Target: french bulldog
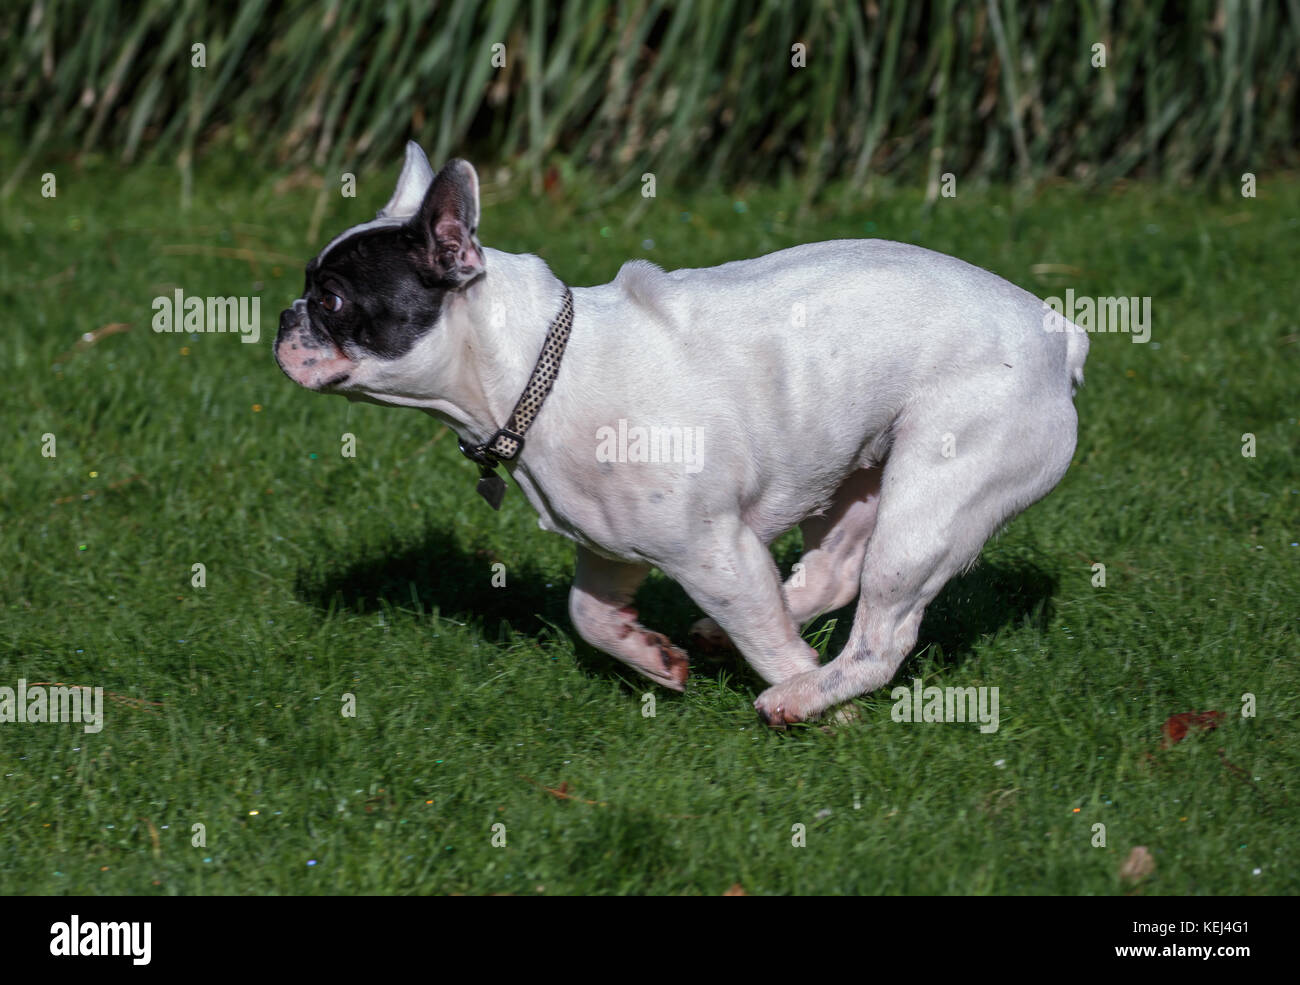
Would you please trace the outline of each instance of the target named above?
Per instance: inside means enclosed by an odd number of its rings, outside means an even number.
[[[1076,443],[1075,390],[1082,380],[1089,338],[1036,297],[990,272],[924,248],[881,240],[842,240],[808,244],[711,268],[664,271],[643,259],[627,262],[608,285],[568,288],[538,256],[504,253],[479,245],[479,179],[469,163],[453,159],[435,174],[420,146],[410,142],[394,194],[377,216],[334,237],[307,267],[305,292],[281,316],[274,356],[289,379],[311,390],[426,411],[452,428],[480,470],[480,491],[497,506],[506,472],[539,515],[539,526],[575,541],[577,557],[568,611],[580,637],[668,689],[684,690],[689,657],[678,645],[639,623],[633,596],[653,566],[680,584],[706,615],[691,631],[701,645],[735,648],[769,685],[754,702],[760,717],[773,728],[803,721],[889,682],[914,645],[925,608],[953,575],[973,564],[988,537],[1055,487],[1068,468]],[[843,651],[823,665],[800,627],[857,598],[853,630]],[[783,584],[768,545],[797,525],[803,533],[803,557]]]

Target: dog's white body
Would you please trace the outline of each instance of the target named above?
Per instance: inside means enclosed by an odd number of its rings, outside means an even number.
[[[510,473],[547,528],[579,544],[570,614],[582,637],[668,687],[683,687],[687,658],[676,646],[637,623],[631,597],[652,565],[677,581],[711,618],[695,628],[702,640],[732,643],[770,685],[755,704],[774,725],[800,720],[889,681],[914,644],[924,608],[1005,521],[1052,490],[1067,469],[1077,440],[1073,388],[1081,381],[1089,340],[1071,324],[1051,332],[1044,302],[985,270],[915,246],[877,240],[819,242],[713,268],[664,272],[643,260],[626,264],[609,285],[574,289],[573,330],[554,385]],[[365,361],[341,390],[355,397],[427,409],[473,443],[485,441],[506,421],[526,383],[563,296],[562,283],[539,258],[483,250],[484,275],[447,300],[439,325],[398,361]],[[703,445],[699,463],[602,461],[601,439],[620,424],[689,430]],[[859,597],[853,632],[843,653],[823,666],[799,633],[803,623]],[[767,545],[802,524],[805,554],[795,574],[783,586]]]

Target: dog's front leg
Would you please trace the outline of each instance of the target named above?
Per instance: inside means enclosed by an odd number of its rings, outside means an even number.
[[[773,685],[817,669],[819,662],[817,652],[802,639],[783,596],[781,580],[772,555],[756,533],[737,519],[717,519],[710,535],[694,543],[689,554],[661,568],[672,577],[720,628],[761,677]]]
[[[574,583],[570,595],[570,616],[577,631],[590,645],[621,660],[652,680],[673,690],[682,691],[689,672],[687,655],[661,634],[648,630],[637,621],[637,612],[631,605],[635,592],[650,570],[648,565],[607,560],[579,545]]]

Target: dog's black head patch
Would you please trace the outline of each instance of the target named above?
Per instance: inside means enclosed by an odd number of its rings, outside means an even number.
[[[438,323],[447,293],[466,287],[485,272],[483,254],[476,237],[479,211],[477,175],[467,161],[450,160],[429,184],[416,213],[405,218],[386,215],[354,229],[335,240],[307,267],[304,297],[312,330],[334,340],[340,347],[364,350],[382,358],[395,359],[404,355]],[[400,182],[395,201],[403,194]]]
[[[440,317],[444,298],[451,285],[428,280],[419,261],[420,240],[407,225],[387,225],[379,228],[359,230],[331,246],[307,267],[304,297],[312,329],[334,340],[340,347],[360,349],[382,358],[395,359],[407,354],[424,334],[434,329]]]

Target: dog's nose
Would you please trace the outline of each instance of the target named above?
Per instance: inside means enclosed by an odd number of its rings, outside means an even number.
[[[282,310],[280,317],[279,324],[279,331],[282,335],[293,328],[297,319],[297,315],[293,308]]]

